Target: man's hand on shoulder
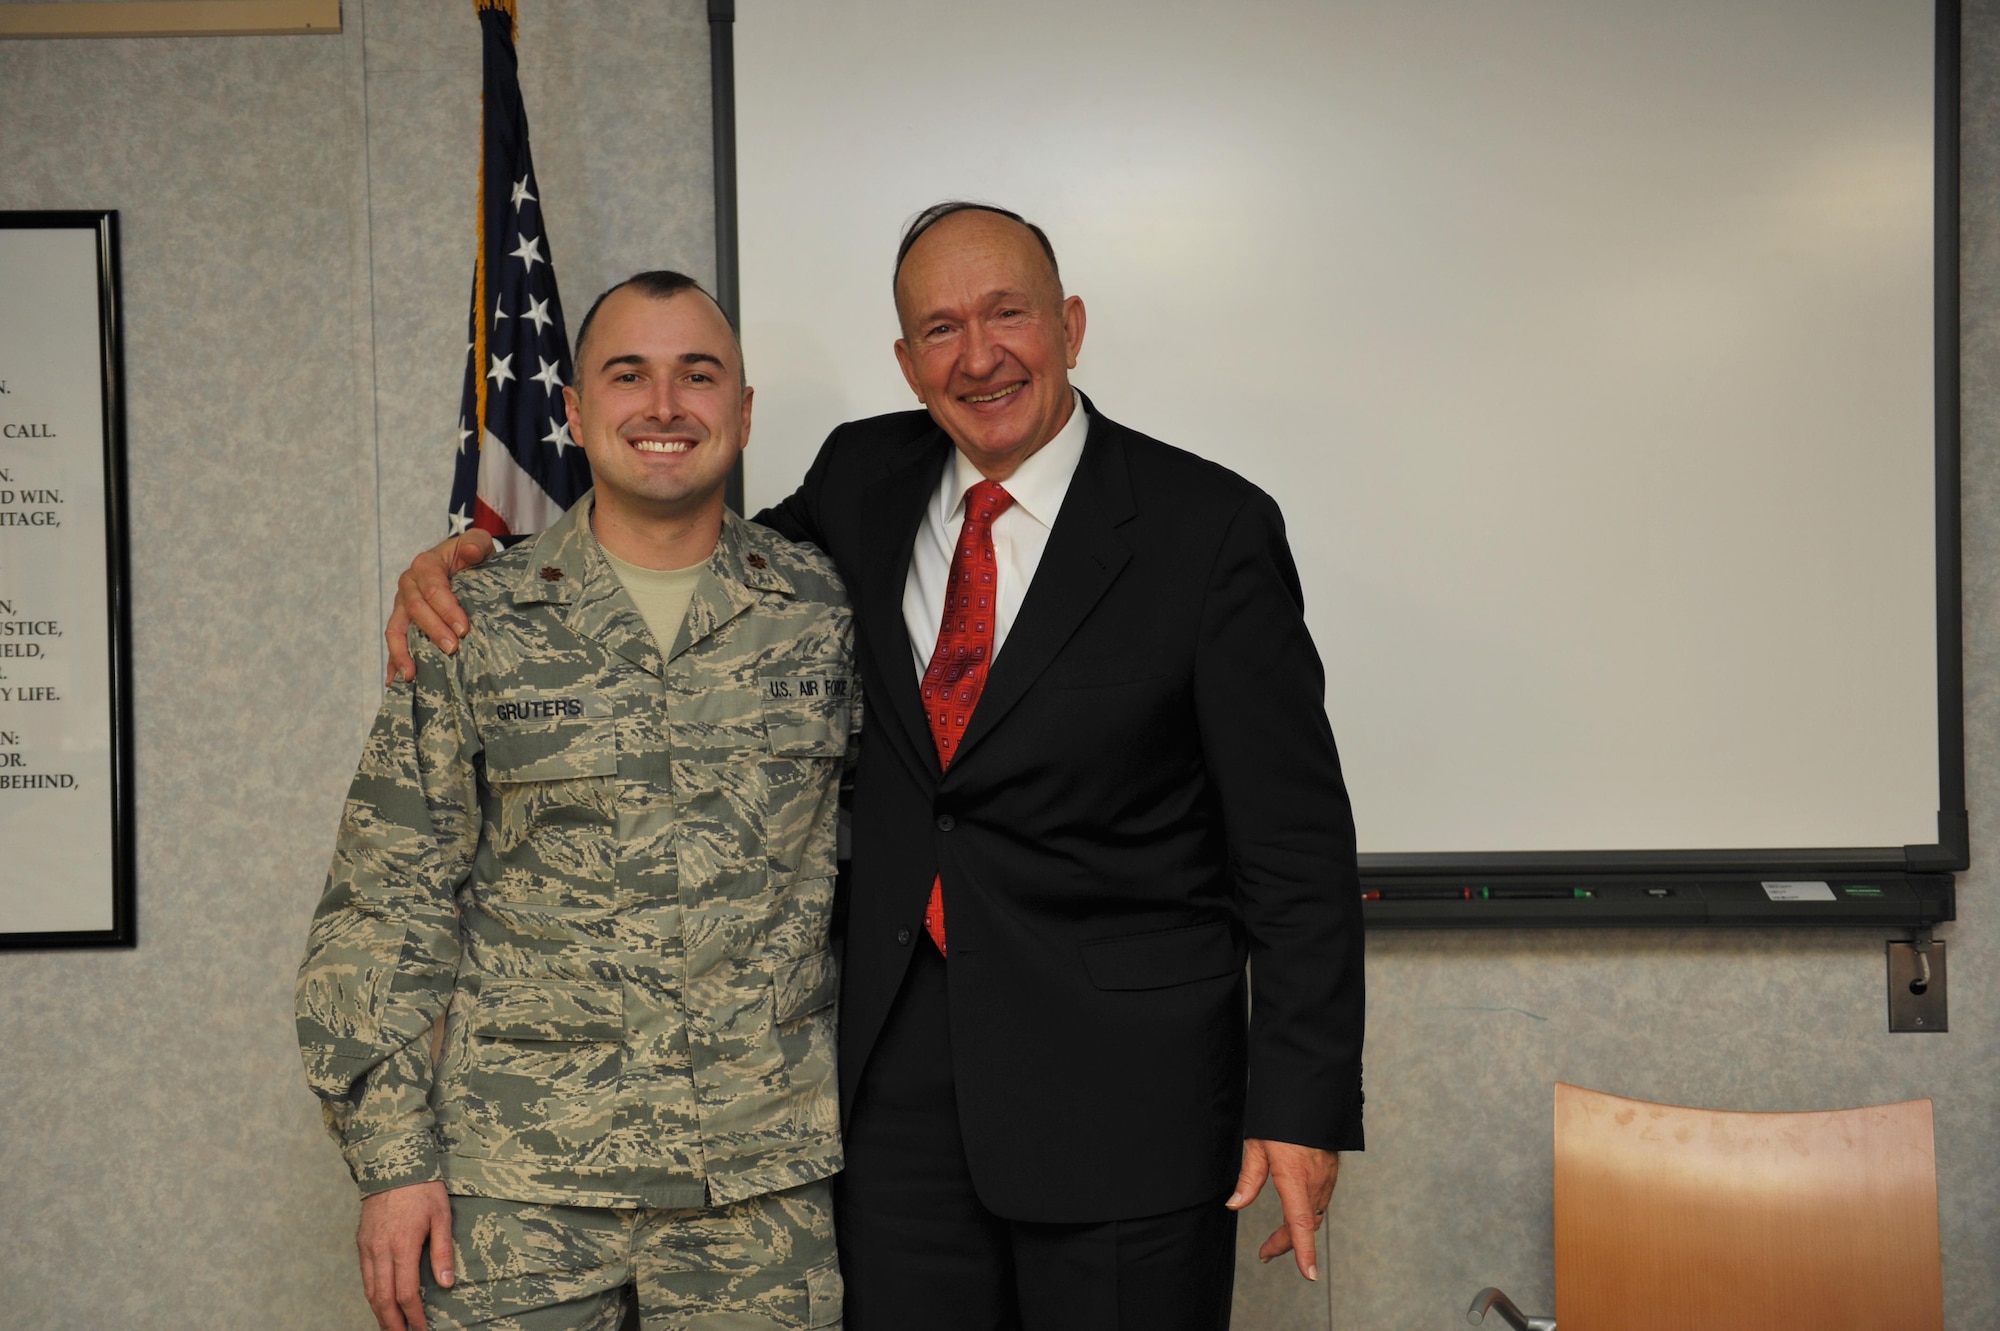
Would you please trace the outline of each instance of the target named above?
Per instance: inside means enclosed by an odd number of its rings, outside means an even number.
[[[458,571],[484,562],[496,549],[492,535],[476,527],[419,553],[399,579],[396,605],[385,631],[389,660],[386,682],[415,679],[415,664],[407,644],[407,629],[412,623],[447,654],[455,652],[460,637],[469,630],[469,621],[452,591],[449,579]]]
[[[386,1190],[363,1198],[357,1240],[365,1296],[383,1331],[428,1331],[421,1296],[420,1261],[427,1240],[430,1247],[432,1270],[438,1284],[449,1287],[456,1280],[449,1196],[443,1183],[435,1181]]]
[[[1268,1177],[1277,1190],[1285,1222],[1262,1243],[1257,1256],[1266,1263],[1288,1251],[1293,1252],[1299,1272],[1308,1279],[1317,1281],[1315,1234],[1322,1222],[1340,1170],[1338,1152],[1263,1139],[1246,1139],[1238,1185],[1225,1205],[1239,1211],[1253,1203]]]

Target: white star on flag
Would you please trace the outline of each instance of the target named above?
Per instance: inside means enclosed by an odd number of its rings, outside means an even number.
[[[542,441],[553,445],[559,458],[564,448],[573,445],[573,441],[569,433],[566,418],[558,417],[552,422],[553,426],[551,432],[543,437]]]
[[[460,535],[470,527],[472,519],[470,513],[462,508],[449,513],[450,535]]]
[[[496,295],[495,299],[493,324],[496,329],[500,321],[509,317],[504,311],[503,304],[504,296]]]
[[[466,426],[465,417],[461,416],[459,422],[460,445],[458,451],[464,452],[472,436],[472,430]]]
[[[532,381],[542,383],[549,394],[554,395],[562,386],[559,368],[554,364],[537,356],[541,367],[540,372],[530,377]]]
[[[539,240],[522,234],[517,249],[511,252],[512,257],[522,258],[531,274],[536,262],[546,262],[540,252]]]
[[[512,203],[517,211],[524,200],[529,201],[535,201],[537,196],[533,195],[528,188],[529,178],[525,176],[514,185],[512,191]]]
[[[554,321],[547,311],[548,300],[537,301],[530,296],[528,312],[523,316],[535,324],[538,335],[542,332],[546,325]]]
[[[486,377],[494,380],[496,387],[503,388],[507,380],[516,377],[509,367],[513,357],[511,353],[505,357],[490,356],[492,364]]]

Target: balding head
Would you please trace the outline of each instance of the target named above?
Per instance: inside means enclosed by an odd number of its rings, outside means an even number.
[[[901,271],[904,260],[912,247],[932,226],[947,217],[964,212],[985,212],[1019,223],[1033,236],[1047,260],[1051,272],[1060,287],[1060,271],[1053,247],[1044,230],[1037,224],[1012,211],[995,205],[963,200],[948,200],[931,205],[911,219],[905,226],[896,255],[892,284]]]

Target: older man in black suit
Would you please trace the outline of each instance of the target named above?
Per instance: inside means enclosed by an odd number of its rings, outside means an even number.
[[[1228,1325],[1236,1212],[1272,1179],[1286,1215],[1259,1255],[1293,1252],[1301,1273],[1316,1279],[1313,1242],[1345,1151],[1361,1144],[1362,941],[1353,829],[1296,573],[1275,502],[1233,472],[1113,423],[1068,383],[1086,332],[1083,302],[1063,292],[1054,253],[1040,229],[1001,209],[954,203],[927,209],[907,230],[895,269],[899,363],[925,410],[845,424],[831,434],[797,493],[758,519],[833,556],[857,609],[867,722],[854,786],[840,1040],[847,1159],[838,1212],[850,1327],[862,1331],[1216,1328]],[[465,625],[447,586],[448,541],[406,573],[399,608],[441,642]],[[1192,311],[1184,335],[1208,336]]]

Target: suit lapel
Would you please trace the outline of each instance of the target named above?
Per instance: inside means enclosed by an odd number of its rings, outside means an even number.
[[[918,528],[953,449],[942,430],[933,430],[908,460],[894,467],[862,495],[865,535],[860,585],[856,590],[863,647],[873,658],[890,694],[886,699],[867,698],[866,705],[895,718],[910,750],[935,781],[941,770],[922,704],[902,602]]]
[[[1114,529],[1135,513],[1120,427],[1092,413],[1085,447],[1018,616],[996,658],[953,764],[954,772],[963,768],[968,756],[1020,700],[1106,592],[1132,555]]]

